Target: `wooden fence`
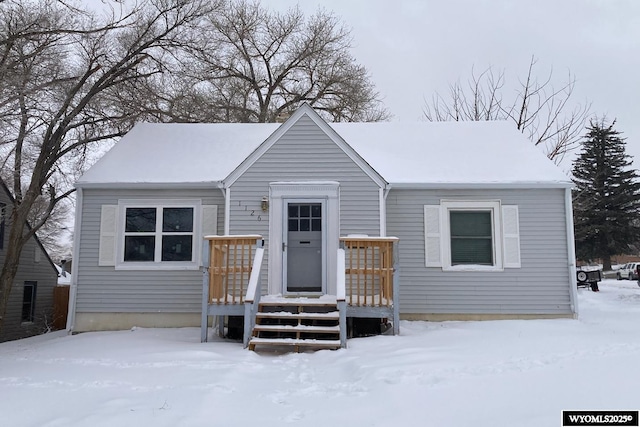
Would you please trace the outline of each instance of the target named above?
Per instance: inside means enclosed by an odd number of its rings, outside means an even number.
[[[54,330],[61,330],[66,328],[68,310],[69,300],[69,294],[70,286],[66,285],[67,286],[55,286],[53,289],[53,319],[52,324]]]

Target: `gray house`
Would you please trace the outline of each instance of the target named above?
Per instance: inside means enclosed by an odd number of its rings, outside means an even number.
[[[28,241],[22,252],[18,269],[10,295],[6,314],[0,332],[0,342],[24,338],[44,333],[53,326],[53,290],[57,283],[58,274],[53,263],[38,239],[34,237]],[[10,211],[14,200],[4,182],[0,178],[0,266],[4,263],[9,232],[11,226]]]
[[[573,317],[577,314],[570,179],[506,122],[409,123],[326,123],[309,105],[303,105],[282,124],[139,124],[77,182],[78,195],[71,304],[70,329],[82,331],[146,327],[206,326],[211,316],[244,316],[246,330],[255,337],[278,337],[281,330],[268,322],[267,306],[278,312],[290,301],[295,305],[294,342],[306,325],[298,317],[331,317],[335,307],[343,318],[383,318],[398,331],[398,318],[422,320]],[[301,305],[332,305],[323,315],[298,315],[312,310]],[[343,326],[325,324],[318,321],[329,333]]]

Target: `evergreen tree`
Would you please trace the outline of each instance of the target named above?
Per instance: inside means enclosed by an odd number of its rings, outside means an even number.
[[[640,205],[640,185],[637,172],[631,168],[632,162],[631,157],[625,153],[625,138],[620,138],[620,132],[614,130],[615,120],[609,125],[602,121],[591,121],[582,143],[582,151],[573,164],[573,180],[576,186],[573,198],[576,250],[576,254],[579,259],[588,260],[597,258],[602,259],[604,270],[611,269],[611,255],[629,253],[640,235],[640,227],[638,223],[638,209]]]

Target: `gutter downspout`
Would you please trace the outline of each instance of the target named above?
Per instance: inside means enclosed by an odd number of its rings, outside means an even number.
[[[386,184],[384,188],[383,187],[379,188],[380,224],[380,237],[386,237],[387,232],[386,225],[386,219],[387,215],[386,208],[386,200],[388,195],[391,188],[391,184]]]
[[[66,330],[68,334],[72,334],[74,329],[75,323],[77,292],[77,285],[80,260],[80,244],[82,216],[83,194],[83,190],[80,186],[76,191],[76,204],[74,226],[74,233],[72,257],[72,270],[70,284],[70,291],[68,307],[68,312]]]
[[[229,235],[230,223],[230,189],[224,187],[224,183],[218,183],[218,187],[221,191],[225,200],[225,204],[224,215],[225,215],[224,222],[224,230],[223,235]]]
[[[574,314],[574,318],[578,317],[577,283],[576,274],[576,262],[574,229],[571,190],[571,188],[565,188],[565,204],[566,220],[567,234],[569,278],[571,307]]]

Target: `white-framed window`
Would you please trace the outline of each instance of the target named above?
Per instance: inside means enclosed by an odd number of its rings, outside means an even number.
[[[499,200],[476,201],[442,200],[439,205],[424,205],[425,225],[425,254],[427,267],[440,267],[446,271],[500,271],[506,268],[520,268],[519,222],[518,207],[514,205],[502,205]]]
[[[213,205],[201,206],[201,200],[120,200],[117,205],[102,205],[101,218],[99,261],[99,266],[114,266],[119,269],[199,269],[201,257],[202,237],[206,234],[216,234],[217,206]]]

